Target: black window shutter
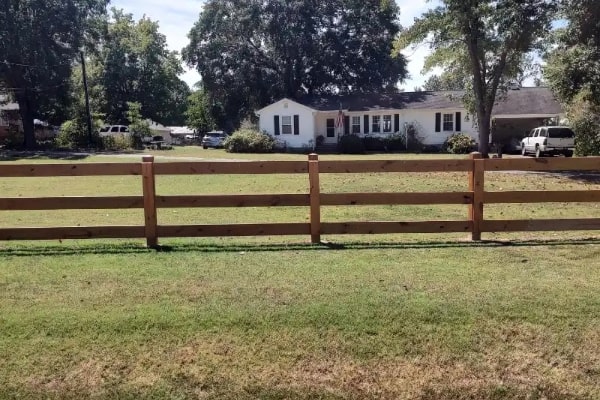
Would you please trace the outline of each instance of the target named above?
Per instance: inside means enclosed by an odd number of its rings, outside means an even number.
[[[274,117],[274,135],[280,135],[280,130],[279,117],[280,116],[276,115]]]
[[[362,132],[366,134],[369,133],[369,115],[364,115],[364,132]]]
[[[436,113],[435,116],[435,132],[441,132],[441,113]]]
[[[294,115],[294,135],[298,135],[300,134],[299,123],[299,115]]]
[[[400,130],[400,121],[399,114],[395,114],[394,117],[394,132],[399,132]]]
[[[350,134],[350,118],[349,116],[345,116],[344,119],[344,134],[346,135]]]
[[[459,132],[462,130],[461,121],[462,123],[462,116],[461,112],[456,112],[456,122],[455,129],[458,133]]]

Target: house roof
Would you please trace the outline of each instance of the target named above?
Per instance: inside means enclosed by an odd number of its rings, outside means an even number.
[[[378,94],[370,93],[341,96],[316,96],[300,98],[297,102],[318,111],[336,111],[340,109],[340,104],[345,111],[366,111],[389,110],[458,109],[463,108],[462,99],[464,91],[443,91],[437,92],[425,91],[423,92],[407,92]],[[498,100],[494,110],[494,115],[555,115],[563,113],[563,109],[550,90],[544,87],[537,87],[533,88],[522,88],[508,91],[505,97]]]

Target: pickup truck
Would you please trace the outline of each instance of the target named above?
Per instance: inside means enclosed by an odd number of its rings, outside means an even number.
[[[568,157],[572,157],[575,149],[575,134],[570,128],[561,126],[553,127],[542,127],[532,130],[530,134],[522,140],[521,147],[522,155],[533,154],[538,158],[547,155],[553,155],[562,154]]]

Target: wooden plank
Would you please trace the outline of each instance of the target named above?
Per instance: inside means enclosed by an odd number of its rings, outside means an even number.
[[[145,235],[145,230],[143,226],[97,226],[93,227],[62,227],[40,228],[0,228],[0,240],[4,241],[21,240],[55,240],[78,239],[124,238],[143,238]]]
[[[144,156],[142,166],[142,175],[145,222],[145,232],[148,247],[153,248],[158,247],[158,242],[157,227],[158,223],[157,219],[156,194],[154,168],[154,156]]]
[[[158,226],[158,233],[160,237],[225,237],[258,236],[275,236],[298,235],[309,235],[311,231],[309,223],[280,223],[278,224],[242,224],[220,225],[192,225],[170,226]]]
[[[484,192],[484,202],[491,204],[526,203],[570,203],[600,202],[600,190],[584,190],[580,191],[517,191],[495,192]]]
[[[484,218],[484,199],[483,199],[485,180],[485,169],[482,158],[483,158],[482,153],[474,153],[470,155],[470,157],[473,163],[473,168],[469,175],[469,190],[473,192],[473,202],[469,207],[468,214],[469,218],[472,222],[473,229],[471,233],[471,240],[476,241],[481,241],[481,224]]]
[[[469,160],[385,160],[381,161],[377,160],[367,160],[363,161],[320,161],[320,173],[369,173],[408,172],[465,172],[472,170],[472,162]]]
[[[404,233],[437,233],[470,232],[473,224],[469,221],[418,221],[414,222],[357,222],[335,223],[321,223],[322,234],[342,235],[345,234],[381,234]]]
[[[522,171],[600,171],[600,157],[572,158],[562,158],[557,157],[553,158],[526,158],[504,159],[489,159],[485,160],[485,171],[507,171],[511,170]]]
[[[141,175],[141,163],[89,163],[87,164],[44,164],[0,165],[0,177],[48,177],[71,176],[102,176],[125,175]]]
[[[264,195],[211,195],[189,196],[157,196],[157,208],[211,208],[242,207],[279,207],[302,206],[309,206],[309,194],[266,194]]]
[[[600,230],[600,219],[554,219],[550,220],[486,220],[482,225],[483,232],[514,232],[537,231],[577,231]]]
[[[308,172],[308,163],[304,161],[251,161],[247,162],[183,162],[155,163],[155,175],[191,175],[214,174],[299,174]]]
[[[321,208],[320,189],[319,164],[318,154],[309,154],[309,174],[310,196],[310,213],[311,235],[311,241],[313,244],[317,244],[321,242],[321,238],[320,233],[321,217],[320,206]]]
[[[57,197],[35,198],[0,198],[0,210],[54,210],[97,209],[131,209],[143,207],[143,196],[137,196],[101,197],[82,197],[76,196],[74,197]]]
[[[473,192],[443,192],[437,193],[433,193],[351,193],[321,194],[321,206],[328,206],[380,205],[420,205],[443,204],[472,204]]]

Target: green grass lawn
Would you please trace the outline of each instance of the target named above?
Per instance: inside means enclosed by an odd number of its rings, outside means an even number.
[[[194,399],[600,399],[600,234],[596,232],[484,235],[488,242],[472,244],[462,235],[408,235],[325,237],[330,245],[309,246],[308,237],[181,240],[162,241],[165,247],[161,253],[145,249],[142,241],[90,241],[0,243],[0,398]],[[158,194],[245,193],[307,193],[307,176],[275,176],[159,177]],[[0,196],[133,195],[142,193],[140,177],[0,179]],[[466,173],[433,174],[379,174],[322,176],[323,192],[467,190]],[[302,222],[308,220],[308,208],[276,209],[159,210],[159,222],[165,224],[260,222]],[[0,212],[0,226],[142,224],[142,211]],[[324,221],[466,219],[466,206],[382,207],[331,207],[322,212]],[[491,173],[486,175],[488,190],[600,189],[600,184],[583,177]],[[488,218],[600,217],[598,204],[498,205],[486,208]],[[220,151],[178,149],[170,154],[179,157],[224,159],[232,156]],[[80,162],[120,161],[121,157],[92,156]],[[306,156],[270,155],[269,159],[302,159]],[[15,159],[7,162],[49,162],[44,159]]]

